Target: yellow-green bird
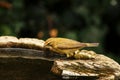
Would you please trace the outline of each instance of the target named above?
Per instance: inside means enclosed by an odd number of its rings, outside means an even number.
[[[73,57],[76,50],[80,50],[81,48],[88,47],[94,47],[98,46],[99,43],[84,43],[76,41],[71,39],[63,38],[50,38],[46,40],[45,43],[44,47],[46,50],[46,48],[50,50],[51,51],[55,52],[59,54],[64,54],[68,57]]]

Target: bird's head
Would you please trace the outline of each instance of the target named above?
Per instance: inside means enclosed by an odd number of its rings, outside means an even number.
[[[47,49],[51,49],[52,48],[54,44],[52,40],[47,40],[44,45],[44,48]]]

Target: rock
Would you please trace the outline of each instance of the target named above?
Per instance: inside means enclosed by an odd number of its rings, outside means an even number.
[[[45,41],[41,40],[34,38],[21,38],[19,39],[13,36],[0,36],[0,48],[22,48],[33,49],[42,50],[44,46],[44,42]]]
[[[101,54],[96,54],[95,58],[93,59],[85,59],[69,60],[58,60],[54,61],[54,65],[52,67],[51,71],[55,74],[59,76],[62,76],[64,80],[65,79],[74,79],[78,78],[84,80],[88,79],[91,80],[119,80],[120,78],[120,65],[112,59]]]

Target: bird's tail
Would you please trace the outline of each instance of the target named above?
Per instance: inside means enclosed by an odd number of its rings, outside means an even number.
[[[96,47],[100,44],[98,43],[85,43],[86,45],[86,47]]]

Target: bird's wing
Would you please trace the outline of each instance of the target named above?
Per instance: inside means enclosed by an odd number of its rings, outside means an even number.
[[[63,43],[57,44],[57,48],[64,49],[71,49],[78,48],[82,48],[86,46],[86,44],[81,43],[77,42],[71,43],[73,42],[69,43],[71,42],[67,42]]]

